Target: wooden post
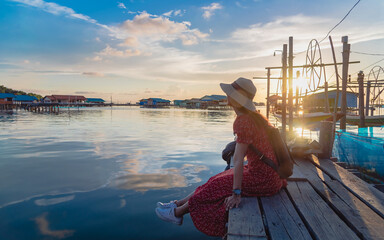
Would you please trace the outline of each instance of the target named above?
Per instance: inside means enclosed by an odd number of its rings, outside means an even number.
[[[346,117],[347,103],[347,99],[346,95],[347,91],[348,71],[349,61],[350,48],[350,44],[348,44],[348,36],[343,36],[342,39],[343,47],[343,51],[342,56],[343,54],[342,83],[342,92],[341,107],[341,111],[344,116],[340,119],[340,129],[345,131],[346,127]]]
[[[367,116],[369,116],[369,104],[370,106],[369,102],[370,92],[371,81],[368,81],[367,84],[366,97],[366,101],[365,105],[366,103],[365,114]]]
[[[320,157],[324,159],[328,159],[330,158],[332,154],[333,142],[333,122],[327,121],[321,121],[320,126],[320,131],[319,142],[321,146],[322,152],[322,154],[320,154]]]
[[[325,85],[325,112],[328,113],[330,112],[329,105],[328,89],[328,83],[326,80]]]
[[[293,36],[289,37],[289,54],[288,61],[289,67],[288,71],[289,79],[289,85],[288,100],[289,118],[289,132],[292,132],[293,130],[293,89],[292,85],[293,77]]]
[[[374,102],[372,100],[372,104],[370,105],[372,105],[370,109],[371,109],[371,116],[374,116],[374,108],[375,110],[374,106]]]
[[[270,95],[270,70],[268,67],[267,72],[267,99],[266,114],[267,119],[269,119],[270,105],[269,97]]]
[[[359,126],[360,128],[364,128],[365,126],[364,106],[364,84],[363,79],[364,81],[364,75],[363,71],[361,71],[358,73],[358,77],[359,91],[359,108],[360,122]]]
[[[299,88],[297,85],[296,90],[296,100],[295,104],[296,106],[295,105],[296,110],[296,114],[298,115],[299,107]]]
[[[287,44],[285,44],[283,45],[282,64],[282,137],[285,141],[286,139],[286,108],[287,98],[286,100],[287,94]]]

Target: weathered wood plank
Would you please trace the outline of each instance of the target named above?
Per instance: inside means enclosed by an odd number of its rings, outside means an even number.
[[[341,183],[336,180],[332,180],[328,177],[323,176],[326,181],[326,186],[321,180],[317,173],[319,169],[311,163],[299,161],[298,164],[298,169],[307,174],[312,174],[314,177],[309,177],[309,181],[319,194],[331,205],[338,214],[340,214],[353,230],[361,237],[365,239],[384,239],[384,220],[369,207],[341,185]]]
[[[277,194],[273,196],[269,197],[261,197],[262,206],[267,222],[269,232],[272,240],[289,239],[299,240],[304,239],[312,239],[308,231],[295,209],[292,203],[283,189]]]
[[[347,219],[348,221],[352,223],[365,239],[384,239],[384,219],[382,218],[375,212],[359,199],[349,191],[339,182],[335,180],[331,180],[326,183],[332,191],[333,191],[343,200],[343,204],[339,205],[339,204],[335,205]]]
[[[261,239],[268,239],[264,227],[262,217],[259,206],[257,198],[248,198],[244,197],[246,198],[242,198],[239,208],[234,208],[229,211],[228,231],[227,238],[228,240]]]
[[[305,160],[296,160],[297,166],[298,171],[302,172],[303,175],[309,180],[316,180],[316,181],[320,180],[324,181],[331,180],[331,178],[324,172],[320,169],[315,166],[311,161]]]
[[[306,177],[299,171],[296,164],[294,164],[293,170],[293,174],[288,179],[288,181],[307,181]]]
[[[287,187],[290,194],[295,204],[299,210],[301,214],[309,225],[310,229],[315,236],[319,239],[344,239],[348,240],[359,239],[359,238],[339,217],[328,205],[315,191],[309,183],[305,182],[290,182]]]
[[[329,175],[340,182],[346,188],[354,193],[358,198],[364,202],[382,217],[384,218],[384,194],[372,186],[364,182],[364,181],[350,173],[345,169],[341,167],[329,160],[325,159],[320,160],[314,156],[312,158],[313,163]]]

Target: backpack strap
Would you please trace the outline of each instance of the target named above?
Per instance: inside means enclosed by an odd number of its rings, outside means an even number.
[[[265,164],[269,166],[277,172],[278,172],[278,167],[271,159],[267,157],[252,144],[250,144],[249,147],[251,149],[258,155],[259,159],[263,161]]]

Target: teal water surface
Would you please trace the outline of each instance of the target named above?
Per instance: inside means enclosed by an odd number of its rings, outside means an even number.
[[[231,111],[216,111],[173,109],[143,109],[135,107],[107,107],[101,108],[65,109],[58,114],[36,113],[21,111],[0,115],[0,239],[217,239],[205,235],[196,230],[189,216],[185,217],[182,227],[161,221],[155,214],[154,209],[157,201],[166,201],[181,198],[208,180],[211,176],[224,170],[226,164],[221,158],[221,151],[228,142],[233,140],[232,125],[236,115]]]

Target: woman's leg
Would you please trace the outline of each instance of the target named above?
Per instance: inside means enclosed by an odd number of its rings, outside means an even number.
[[[179,207],[184,205],[184,204],[188,202],[188,201],[192,196],[194,193],[195,192],[190,193],[189,195],[184,198],[180,200],[178,200],[176,201],[176,205]]]
[[[175,216],[179,218],[188,213],[189,213],[189,204],[187,201],[186,203],[176,208],[175,209]]]

